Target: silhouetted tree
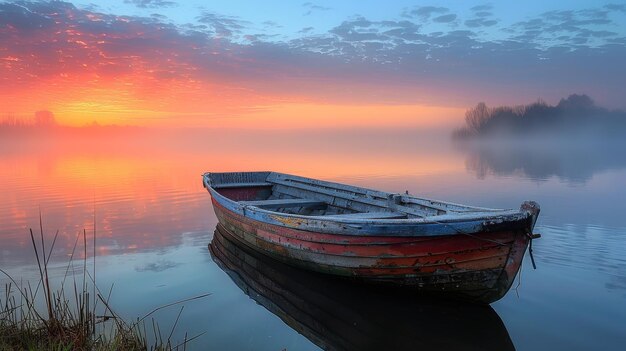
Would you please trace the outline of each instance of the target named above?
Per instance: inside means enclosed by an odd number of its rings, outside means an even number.
[[[479,102],[475,108],[466,111],[465,118],[468,129],[478,132],[482,129],[484,124],[489,117],[490,116],[490,112],[488,108],[484,102]]]
[[[589,110],[595,108],[595,104],[593,100],[588,96],[584,94],[580,95],[576,94],[571,94],[567,99],[561,99],[557,107],[564,109],[577,110]]]

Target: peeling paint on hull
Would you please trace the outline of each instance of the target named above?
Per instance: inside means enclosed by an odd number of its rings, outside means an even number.
[[[442,294],[489,304],[503,297],[510,287],[520,267],[528,242],[527,232],[521,228],[509,231],[493,231],[468,235],[444,235],[431,237],[357,236],[316,233],[258,221],[246,217],[228,210],[213,198],[213,206],[220,223],[235,240],[259,252],[289,264],[319,272],[351,278],[362,282],[398,286],[414,289],[418,292]]]

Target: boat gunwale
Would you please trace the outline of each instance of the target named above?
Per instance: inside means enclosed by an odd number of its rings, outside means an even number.
[[[422,217],[393,219],[343,218],[332,217],[331,215],[325,215],[319,216],[284,213],[265,209],[259,207],[248,205],[244,205],[221,194],[212,186],[208,179],[212,173],[208,172],[203,174],[203,185],[209,192],[214,199],[223,205],[228,204],[231,206],[224,206],[230,210],[238,209],[237,213],[254,220],[259,220],[246,215],[246,212],[257,212],[268,216],[285,218],[287,222],[300,220],[308,222],[313,221],[317,221],[342,225],[347,225],[388,226],[416,224],[439,224],[444,225],[448,224],[476,222],[478,221],[487,222],[494,224],[505,222],[517,222],[528,218],[532,215],[527,211],[506,209],[485,211],[447,213],[443,215],[435,215]],[[258,173],[256,172],[234,172],[237,173]],[[462,205],[456,205],[464,207],[471,208],[473,207]],[[284,174],[285,173],[271,172],[272,173]],[[294,226],[284,225],[288,227]],[[360,188],[370,190],[372,189]]]
[[[446,209],[436,205],[455,207],[471,210],[477,210],[473,212],[497,212],[509,210],[510,209],[501,209],[473,206],[435,199],[422,198],[408,194],[392,193],[374,189],[336,182],[305,177],[280,172],[270,171],[246,171],[244,172],[206,172],[202,174],[203,178],[203,186],[207,187],[206,178],[210,178],[212,175],[223,174],[267,174],[266,180],[259,182],[249,182],[250,186],[268,186],[281,185],[296,188],[298,186],[288,185],[272,180],[267,180],[271,175],[282,176],[286,176],[292,178],[287,180],[294,181],[315,187],[331,187],[335,190],[341,190],[341,187],[348,187],[352,190],[356,190],[362,194],[365,199],[370,195],[375,195],[382,198],[385,198],[391,195],[399,195],[404,202],[407,199],[431,203],[428,205],[417,202],[412,203],[425,207],[447,212],[466,212],[457,210]],[[213,189],[224,188],[230,188],[229,183],[213,184],[209,183]],[[233,187],[245,187],[246,183],[242,182]]]

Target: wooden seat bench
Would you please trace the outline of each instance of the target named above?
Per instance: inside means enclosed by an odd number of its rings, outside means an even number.
[[[266,209],[286,208],[291,207],[316,207],[325,206],[328,204],[322,201],[306,199],[276,199],[272,200],[245,201],[239,201],[240,204],[248,206],[253,206]]]
[[[359,213],[340,214],[323,216],[326,218],[349,219],[396,219],[407,218],[407,214],[398,212],[357,212]]]
[[[215,189],[232,188],[236,188],[257,187],[268,187],[273,186],[273,184],[265,182],[249,182],[247,183],[230,183],[218,184],[211,186]]]

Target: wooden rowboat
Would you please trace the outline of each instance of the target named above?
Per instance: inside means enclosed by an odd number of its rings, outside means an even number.
[[[234,235],[218,224],[209,248],[213,260],[245,294],[279,318],[290,327],[324,350],[483,350],[506,351],[515,349],[505,325],[491,306],[444,299],[418,298],[403,290],[366,286],[328,275],[296,268],[270,258],[253,250],[234,239]]]
[[[505,210],[474,207],[413,197],[407,194],[396,194],[274,172],[232,172],[228,173],[204,173],[203,185],[210,192],[214,209],[219,221],[228,232],[233,233],[235,239],[261,253],[289,264],[324,273],[352,278],[363,282],[406,287],[424,293],[453,296],[485,303],[496,301],[506,294],[520,268],[525,251],[533,237],[532,231],[539,213],[539,206],[533,201],[524,202],[518,210]]]

